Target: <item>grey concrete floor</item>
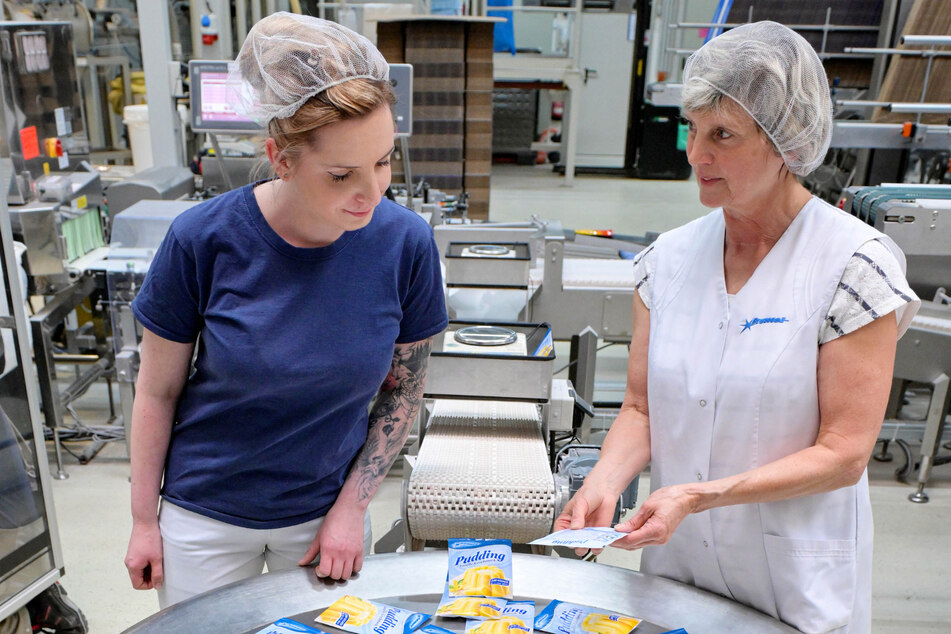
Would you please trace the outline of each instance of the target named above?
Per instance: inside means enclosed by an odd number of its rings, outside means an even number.
[[[916,634],[951,632],[951,585],[943,580],[951,560],[951,465],[936,468],[928,489],[932,502],[919,506],[905,499],[914,487],[894,480],[894,464],[872,462],[869,470],[876,536],[873,578],[873,632],[884,634]],[[68,479],[54,481],[52,486],[66,571],[62,584],[88,617],[92,634],[117,633],[158,610],[154,593],[132,590],[123,563],[130,527],[128,469],[124,443],[115,442],[85,466],[67,456]],[[577,177],[574,187],[567,187],[545,167],[498,166],[493,170],[491,208],[492,220],[525,220],[533,213],[542,218],[558,219],[573,228],[610,228],[619,233],[634,234],[670,229],[705,212],[697,202],[694,182],[643,181],[604,177]],[[375,537],[384,533],[399,515],[400,478],[388,476],[370,507]],[[614,393],[623,381],[625,349],[617,347],[606,350],[599,358],[598,383]],[[105,389],[99,384],[78,405],[87,423],[98,423],[106,418]],[[600,563],[637,569],[640,554],[607,549],[600,559]],[[642,478],[640,500],[647,494],[648,477]]]

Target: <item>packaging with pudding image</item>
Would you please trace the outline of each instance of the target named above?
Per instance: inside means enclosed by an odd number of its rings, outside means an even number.
[[[535,629],[554,634],[628,634],[640,624],[640,619],[570,603],[554,600],[539,613],[534,622]]]
[[[421,627],[432,615],[413,612],[385,604],[368,601],[352,595],[345,595],[323,611],[315,620],[322,624],[331,626],[355,634],[410,634]]]
[[[512,553],[510,540],[452,539],[449,542],[449,567],[447,581],[447,592],[450,597],[462,597],[471,596],[492,597],[512,599]]]

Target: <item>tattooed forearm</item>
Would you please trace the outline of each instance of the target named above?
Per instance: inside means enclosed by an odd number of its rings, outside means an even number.
[[[431,339],[410,344],[398,344],[395,349],[390,371],[383,384],[369,417],[369,425],[367,441],[356,460],[349,477],[354,480],[360,501],[368,500],[373,495],[403,446],[418,412],[422,399],[431,345]]]

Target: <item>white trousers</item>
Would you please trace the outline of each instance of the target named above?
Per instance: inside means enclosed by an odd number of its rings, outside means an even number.
[[[164,583],[157,592],[161,609],[206,591],[263,573],[265,563],[269,572],[297,567],[300,559],[311,544],[324,517],[293,526],[276,529],[253,529],[235,526],[187,510],[163,500],[159,515],[159,523],[163,544]],[[370,517],[367,511],[364,523],[364,554],[369,554],[372,541]]]

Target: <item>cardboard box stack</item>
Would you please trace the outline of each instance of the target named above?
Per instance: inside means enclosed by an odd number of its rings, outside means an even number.
[[[427,17],[377,23],[377,45],[389,63],[411,63],[414,68],[413,134],[410,138],[410,165],[414,183],[423,178],[434,187],[456,195],[464,190],[469,192],[469,217],[487,220],[492,146],[493,26],[491,21],[469,18],[436,19]],[[404,182],[402,162],[393,161],[393,183]]]

